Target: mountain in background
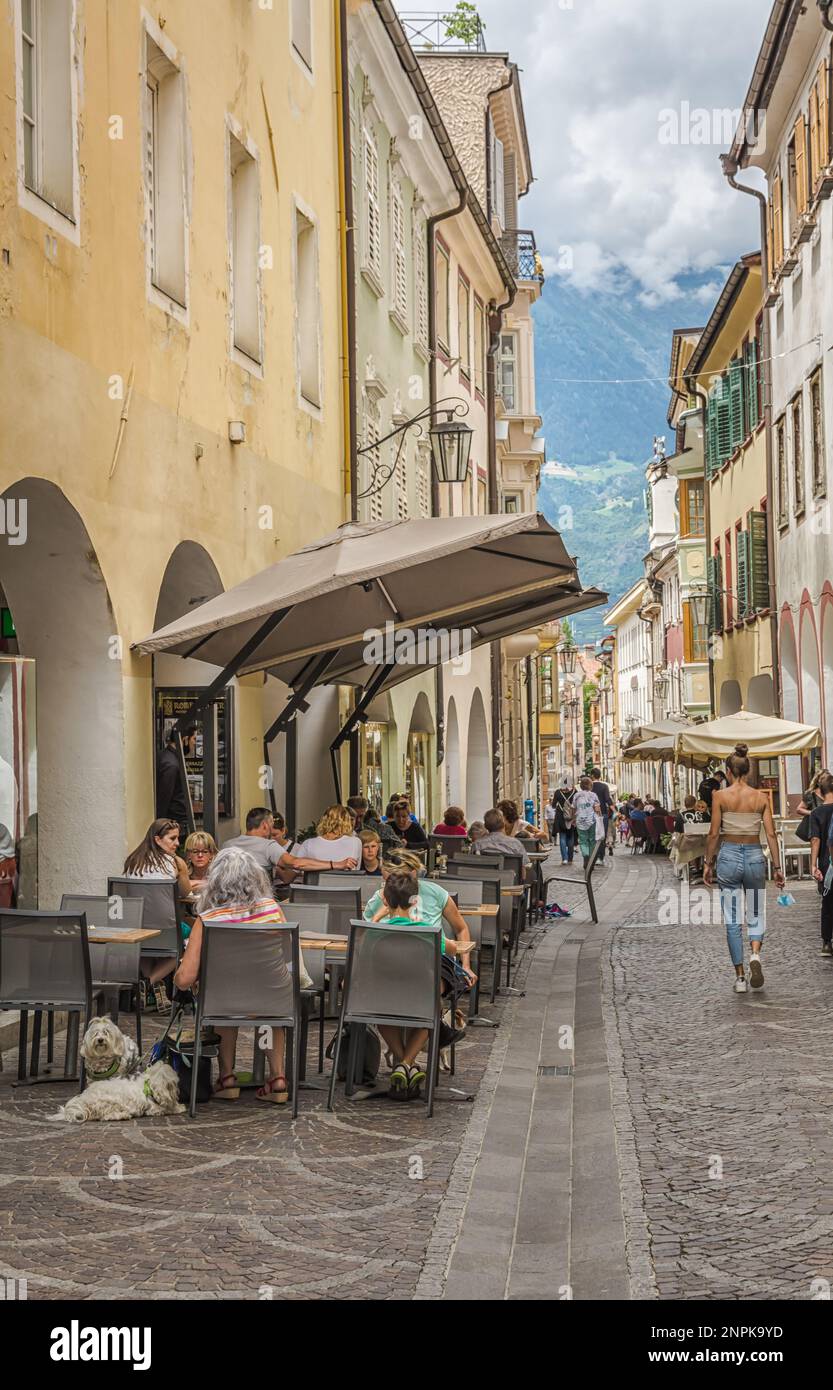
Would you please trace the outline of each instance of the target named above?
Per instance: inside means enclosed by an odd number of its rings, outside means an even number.
[[[685,284],[681,298],[654,308],[640,302],[636,285],[624,285],[616,292],[584,292],[553,276],[535,310],[536,393],[549,459],[558,462],[558,476],[543,476],[538,505],[550,522],[562,532],[569,551],[578,558],[582,583],[608,592],[611,604],[619,599],[643,573],[643,558],[647,551],[648,525],[645,504],[645,464],[652,455],[655,435],[666,435],[669,453],[674,451],[666,416],[671,393],[666,384],[673,328],[703,325],[712,307],[695,296],[699,281]],[[577,640],[591,643],[605,634],[601,608],[574,618]],[[626,379],[631,385],[608,384],[608,378]],[[601,384],[585,384],[564,379],[590,379]]]

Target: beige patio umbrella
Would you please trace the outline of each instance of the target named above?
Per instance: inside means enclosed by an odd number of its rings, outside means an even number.
[[[663,720],[652,721],[635,728],[629,736],[624,746],[630,748],[637,744],[657,739],[666,738],[673,740],[684,729],[692,727],[692,721],[682,716],[673,716]]]
[[[821,745],[821,733],[818,727],[796,723],[772,716],[761,715],[742,709],[733,715],[696,725],[678,735],[676,741],[676,750],[679,755],[692,754],[703,754],[714,760],[728,757],[739,743],[747,744],[752,758],[779,758],[799,755]]]
[[[428,623],[472,627],[480,620],[509,619],[548,600],[559,587],[577,587],[577,570],[559,535],[540,514],[413,519],[405,522],[351,523],[260,572],[134,644],[143,655],[161,651],[200,658],[237,676],[303,661],[326,652],[339,659],[347,646],[366,643],[368,632],[384,631],[387,623],[412,630]]]
[[[693,769],[705,769],[711,761],[710,755],[698,753],[677,753],[675,743],[676,735],[665,735],[648,739],[635,744],[630,744],[623,751],[623,760],[630,763],[647,762],[672,762],[676,761],[679,765]]]

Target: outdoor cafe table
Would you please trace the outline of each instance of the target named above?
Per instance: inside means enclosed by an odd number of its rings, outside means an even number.
[[[707,840],[711,827],[709,823],[695,822],[684,822],[683,833],[677,832],[672,836],[670,858],[679,876],[682,869],[697,860],[703,858]]]

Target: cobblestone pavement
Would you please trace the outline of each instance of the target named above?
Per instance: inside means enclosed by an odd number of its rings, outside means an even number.
[[[123,1123],[72,1125],[50,1119],[69,1091],[55,1084],[13,1089],[17,1055],[7,1051],[0,1077],[0,1276],[28,1279],[28,1298],[154,1298],[409,1299],[415,1294],[435,1220],[473,1110],[467,1102],[438,1099],[431,1122],[418,1102],[403,1105],[379,1099],[347,1101],[339,1088],[334,1113],[328,1113],[322,1093],[303,1092],[297,1121],[285,1110],[259,1103],[249,1091],[237,1103],[200,1106],[194,1121],[180,1116]],[[477,1093],[498,1031],[472,1028],[457,1052],[455,1087]],[[502,1019],[515,1002],[501,999],[493,1008],[485,998],[483,1014]],[[534,956],[525,950],[518,959],[520,983]],[[238,1065],[246,1066],[246,1043],[242,1034]],[[531,927],[526,936],[533,946],[542,929]],[[440,1095],[449,1095],[449,1077],[441,1079]]]
[[[813,1281],[833,1281],[833,1109],[831,1102],[833,964],[819,957],[818,897],[814,884],[789,884],[798,905],[780,909],[770,888],[764,958],[765,988],[739,997],[732,992],[733,972],[720,923],[665,925],[660,918],[681,892],[665,860],[635,859],[636,872],[655,880],[655,911],[637,913],[610,932],[604,966],[606,1011],[621,1053],[625,1085],[614,1086],[620,1160],[635,1148],[641,1184],[623,1184],[626,1225],[647,1237],[656,1295],[663,1299],[809,1299],[826,1287]],[[632,1296],[651,1297],[643,1269]],[[629,1255],[634,1262],[642,1253],[631,1245]]]

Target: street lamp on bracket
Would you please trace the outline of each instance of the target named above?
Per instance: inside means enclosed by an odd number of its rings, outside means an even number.
[[[399,425],[387,435],[356,451],[359,457],[377,452],[382,445],[399,436],[399,442],[393,463],[376,462],[368,488],[356,495],[361,499],[379,494],[393,478],[399,464],[408,432],[413,429],[417,436],[425,434],[425,422],[432,421],[428,431],[435,475],[438,482],[447,484],[464,483],[468,477],[473,431],[464,421],[470,410],[468,404],[460,398],[446,398]]]

